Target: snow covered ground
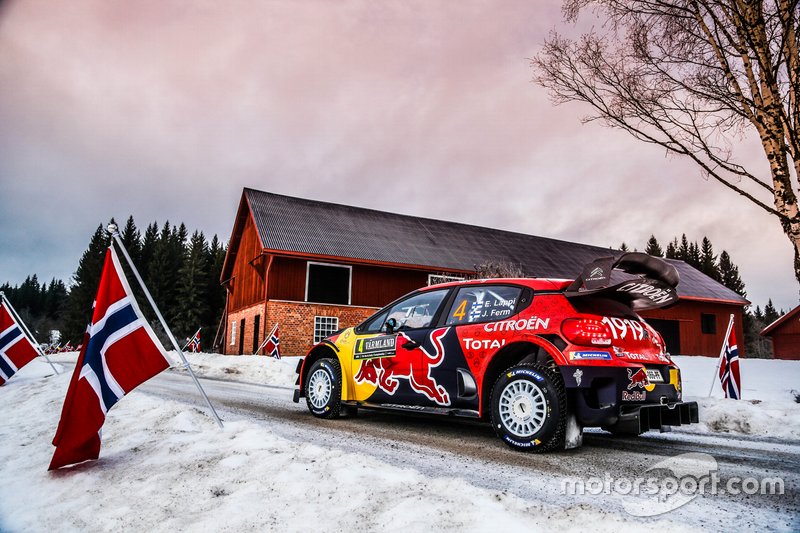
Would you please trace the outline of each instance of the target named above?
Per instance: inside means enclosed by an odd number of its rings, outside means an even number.
[[[111,410],[104,427],[101,460],[48,474],[52,439],[69,379],[69,371],[55,377],[47,364],[37,360],[21,370],[0,392],[5,419],[0,428],[0,531],[93,531],[128,530],[189,531],[209,530],[234,531],[245,529],[295,531],[310,529],[366,531],[375,529],[394,531],[448,530],[493,531],[509,528],[568,530],[588,527],[600,531],[671,527],[669,516],[648,521],[572,501],[559,505],[551,499],[539,500],[474,486],[460,476],[458,467],[435,476],[385,462],[368,454],[294,440],[277,435],[269,426],[233,412],[225,413],[225,430],[219,431],[204,411],[139,391],[132,392]],[[723,400],[717,383],[715,398],[706,399],[715,361],[707,358],[678,357],[683,373],[685,398],[700,400],[702,424],[683,430],[698,433],[725,432],[797,440],[800,435],[800,404],[794,403],[790,390],[800,388],[800,362],[742,360],[745,401]],[[207,378],[292,387],[297,359],[277,361],[263,357],[227,357],[214,354],[188,354],[196,373]],[[77,354],[59,354],[54,359],[69,369]],[[179,376],[186,371],[178,366],[168,372]]]
[[[740,371],[742,384],[742,401],[724,399],[719,379],[714,377],[717,363],[715,358],[691,356],[676,356],[675,361],[681,369],[684,392],[684,399],[698,401],[700,409],[700,424],[677,429],[683,432],[706,432],[739,433],[757,436],[800,440],[800,404],[796,403],[793,395],[800,394],[800,361],[767,360],[759,359],[740,359]],[[713,380],[714,384],[712,398],[707,397]]]
[[[698,401],[701,412],[701,424],[680,428],[681,432],[698,433],[734,433],[800,440],[800,404],[795,402],[793,391],[800,394],[800,362],[775,360],[740,360],[743,389],[743,401],[724,399],[719,380],[714,378],[717,360],[713,358],[693,356],[675,356],[675,361],[682,370],[685,401]],[[235,357],[201,353],[187,355],[197,375],[218,379],[228,379],[280,386],[293,386],[296,379],[297,358],[287,358],[277,361],[271,358],[251,356]],[[715,383],[712,397],[707,397],[713,377]],[[186,372],[181,365],[172,371]],[[177,355],[173,351],[172,356],[177,360]]]

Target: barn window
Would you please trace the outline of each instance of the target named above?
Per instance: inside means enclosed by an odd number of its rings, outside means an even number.
[[[712,314],[701,314],[701,330],[703,334],[716,334],[717,330],[716,325],[716,315]]]
[[[318,343],[327,337],[335,333],[339,328],[339,321],[338,317],[322,316],[315,316],[314,321],[314,336],[313,340],[314,344]]]
[[[455,276],[430,274],[428,277],[428,286],[437,284],[450,282],[457,281],[462,281],[466,278]]]
[[[254,319],[253,334],[253,354],[255,354],[259,347],[260,337],[259,339],[260,329],[260,315],[256,315]]]
[[[230,337],[230,345],[232,346],[236,344],[236,330],[237,324],[236,320],[231,322]]]
[[[308,262],[307,267],[306,294],[306,301],[310,302],[346,305],[350,305],[351,291],[352,267],[348,266]]]

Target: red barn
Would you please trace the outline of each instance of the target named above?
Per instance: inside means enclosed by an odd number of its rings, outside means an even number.
[[[765,328],[760,333],[761,335],[772,339],[774,358],[779,359],[800,360],[800,306],[798,306]]]
[[[280,323],[281,348],[285,355],[304,355],[313,344],[338,329],[355,325],[379,308],[420,286],[475,275],[475,266],[491,261],[516,264],[530,277],[576,278],[584,264],[620,251],[482,227],[378,211],[245,189],[237,213],[221,278],[228,292],[224,324],[223,352],[227,354],[252,354],[275,323]],[[671,353],[718,356],[730,313],[735,315],[738,338],[742,338],[742,309],[749,301],[683,262],[670,260],[680,272],[679,303],[671,308],[645,313],[650,323],[663,334]]]

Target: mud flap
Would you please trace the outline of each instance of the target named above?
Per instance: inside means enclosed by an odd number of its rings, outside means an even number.
[[[565,450],[577,448],[582,446],[583,434],[583,428],[579,423],[574,412],[571,410],[567,418],[565,437]]]

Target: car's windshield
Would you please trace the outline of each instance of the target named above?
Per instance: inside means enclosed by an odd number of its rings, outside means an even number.
[[[449,289],[436,290],[423,292],[402,300],[378,315],[366,324],[363,330],[367,332],[386,332],[386,320],[393,318],[397,321],[396,330],[424,328],[430,326]]]

